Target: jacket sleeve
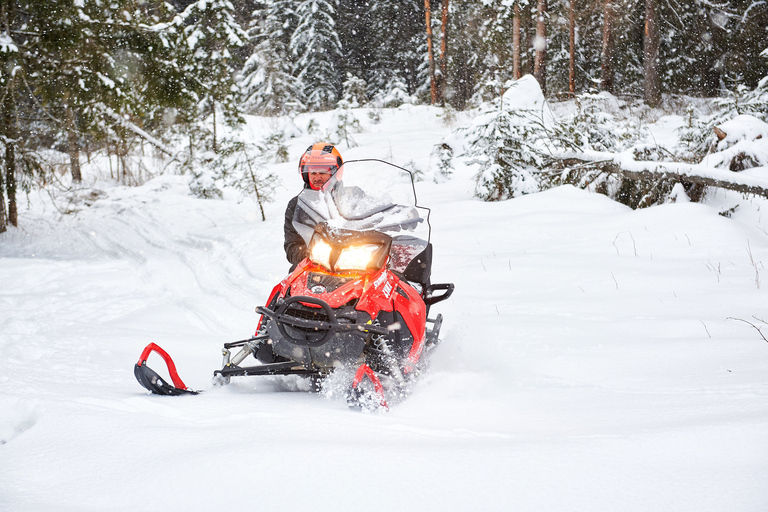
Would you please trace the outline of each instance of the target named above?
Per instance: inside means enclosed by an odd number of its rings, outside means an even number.
[[[287,260],[292,264],[293,268],[307,256],[307,248],[303,238],[295,229],[292,222],[299,197],[295,197],[289,201],[285,214],[284,225],[284,248]]]

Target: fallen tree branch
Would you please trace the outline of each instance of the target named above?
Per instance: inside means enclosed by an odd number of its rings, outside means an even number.
[[[618,174],[629,179],[637,181],[666,179],[670,180],[726,189],[744,193],[748,193],[768,198],[768,179],[745,175],[728,170],[698,165],[675,162],[662,162],[636,161],[623,155],[615,158],[605,159],[606,154],[601,154],[594,159],[586,154],[582,156],[570,156],[561,160],[563,167],[575,169],[589,167],[596,169],[607,174]]]

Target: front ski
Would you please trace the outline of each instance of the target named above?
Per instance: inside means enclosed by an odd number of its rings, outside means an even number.
[[[175,396],[183,394],[196,394],[200,393],[187,387],[178,375],[175,365],[169,354],[156,344],[151,343],[146,346],[134,368],[134,375],[139,383],[153,394],[169,396]],[[173,385],[169,384],[145,364],[151,352],[156,352],[163,358],[166,363]]]

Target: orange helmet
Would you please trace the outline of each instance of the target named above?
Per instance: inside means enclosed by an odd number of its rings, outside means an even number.
[[[343,165],[343,160],[338,150],[332,144],[321,142],[308,147],[306,151],[302,156],[299,163],[299,171],[305,184],[309,188],[313,188],[309,180],[309,173],[311,168],[320,169],[324,169],[332,175]]]

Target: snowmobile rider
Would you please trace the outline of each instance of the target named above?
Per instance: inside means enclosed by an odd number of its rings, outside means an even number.
[[[321,142],[311,145],[302,156],[299,163],[299,171],[304,183],[304,189],[320,190],[343,164],[343,160],[338,150],[332,144]],[[298,195],[289,201],[286,209],[284,223],[284,248],[287,259],[291,264],[291,272],[307,255],[307,247],[305,241],[293,226],[293,219],[298,200]]]

